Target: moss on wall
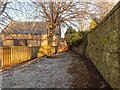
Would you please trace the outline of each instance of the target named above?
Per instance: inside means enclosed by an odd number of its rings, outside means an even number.
[[[119,56],[120,52],[118,51],[120,46],[120,44],[117,43],[120,42],[119,36],[120,34],[119,35],[120,31],[119,30],[120,28],[118,27],[120,24],[117,22],[120,21],[120,15],[119,17],[120,12],[120,8],[118,8],[120,4],[119,2],[119,5],[118,3],[110,13],[112,13],[108,15],[106,20],[100,25],[99,26],[99,27],[92,31],[88,34],[88,44],[86,50],[86,56],[91,59],[91,60],[94,64],[96,67],[100,72],[106,81],[110,84],[112,88],[119,88],[120,90],[120,84],[119,79],[120,81],[119,75],[120,77],[119,69],[120,71],[119,67],[120,67],[119,61],[120,62]]]
[[[87,46],[85,49],[84,45],[86,44],[81,44],[77,47],[72,47],[72,50],[76,51],[77,53],[82,54],[83,50],[85,50],[85,55],[89,58],[90,58],[93,63],[98,70],[106,81],[110,84],[112,88],[116,88],[120,89],[120,1],[103,20],[103,21],[96,26],[87,36]]]

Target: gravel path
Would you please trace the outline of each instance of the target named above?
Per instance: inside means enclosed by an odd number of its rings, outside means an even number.
[[[104,80],[99,73],[95,68],[91,62],[86,58],[82,56],[77,55],[71,52],[65,52],[56,55],[52,57],[54,58],[47,58],[45,57],[28,62],[18,66],[2,72],[0,72],[0,77],[2,77],[2,88],[110,88]]]

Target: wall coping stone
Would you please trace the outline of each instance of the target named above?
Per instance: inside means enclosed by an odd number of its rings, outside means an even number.
[[[98,30],[96,29],[101,26],[113,13],[120,8],[120,0],[111,10],[103,19],[99,22],[97,26],[95,26],[95,28],[90,31],[90,32],[94,30]]]

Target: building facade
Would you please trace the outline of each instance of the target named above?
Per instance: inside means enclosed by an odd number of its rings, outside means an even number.
[[[19,46],[23,45],[28,46],[44,46],[48,45],[48,36],[49,32],[48,23],[46,22],[36,22],[20,21],[13,21],[9,23],[7,27],[3,30],[2,31],[1,37],[3,45],[4,46]],[[53,46],[57,45],[60,39],[61,35],[60,31],[59,29],[55,29],[53,39]]]

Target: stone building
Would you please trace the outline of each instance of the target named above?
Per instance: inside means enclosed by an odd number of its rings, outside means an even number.
[[[6,29],[5,27],[3,31],[2,29],[2,33],[1,37],[3,44],[3,46],[19,46],[23,45],[30,46],[44,46],[48,45],[48,38],[47,38],[49,33],[48,24],[47,22],[39,22],[33,21],[35,22],[21,21],[11,21],[6,27]],[[59,42],[60,36],[61,36],[60,31],[59,29],[55,29],[53,39],[53,46],[54,46]]]
[[[0,47],[2,44],[1,33],[0,34]]]

